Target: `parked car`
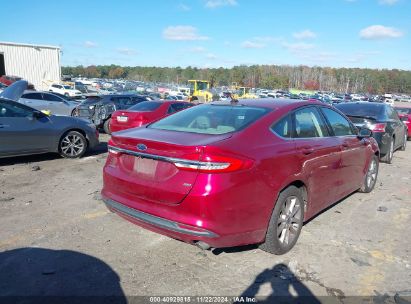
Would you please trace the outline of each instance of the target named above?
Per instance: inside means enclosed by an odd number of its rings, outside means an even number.
[[[82,92],[78,90],[74,89],[71,86],[67,85],[57,84],[53,84],[49,87],[49,91],[52,92],[58,93],[67,96],[77,98],[81,98],[82,96]]]
[[[27,87],[27,82],[22,80],[14,83],[1,93],[0,98],[0,143],[0,157],[6,157],[53,152],[57,153],[66,158],[77,158],[83,156],[88,149],[92,149],[99,144],[98,133],[94,125],[84,120],[78,118],[63,116],[49,116],[35,109],[14,101],[18,99]]]
[[[9,86],[15,82],[21,80],[22,80],[22,78],[17,76],[12,76],[4,75],[0,77],[0,83],[2,83],[7,86]],[[33,84],[29,83],[28,84],[27,88],[31,90],[33,90],[35,89]]]
[[[0,92],[2,92],[5,88],[9,87],[8,86],[2,83],[0,83]]]
[[[395,109],[400,118],[404,123],[407,127],[408,133],[408,140],[411,140],[411,107],[395,107]]]
[[[141,102],[150,100],[148,97],[140,95],[127,95],[117,94],[115,95],[106,95],[90,98],[89,98],[78,106],[76,110],[76,115],[80,117],[86,118],[90,120],[99,128],[103,128],[106,134],[111,134],[110,127],[111,114],[117,110],[124,110],[129,108]]]
[[[195,244],[205,249],[211,247],[225,247],[261,243],[263,249],[276,254],[283,254],[290,250],[296,242],[304,222],[349,194],[358,190],[369,193],[374,187],[378,176],[379,154],[378,146],[369,129],[363,129],[358,133],[354,125],[340,112],[330,106],[316,102],[285,100],[255,99],[240,101],[236,103],[221,102],[199,105],[174,114],[146,126],[113,133],[108,145],[109,153],[103,172],[104,178],[102,196],[109,209],[136,224],[165,235]]]
[[[155,101],[145,101],[137,104],[133,106],[126,110],[115,111],[112,115],[110,123],[110,131],[115,132],[131,128],[139,127],[145,124],[149,123],[190,107],[194,106],[194,104],[188,102],[168,101],[162,101],[159,100]]]
[[[369,103],[351,102],[334,105],[341,111],[359,128],[367,128],[372,131],[372,135],[378,143],[382,159],[387,163],[392,163],[394,152],[398,149],[405,150],[407,141],[407,127],[400,119],[395,110],[388,103]]]
[[[51,114],[58,115],[73,116],[76,108],[78,104],[63,95],[56,95],[56,93],[42,92],[33,91],[24,93],[18,101],[23,104],[31,107],[40,111],[48,110]]]

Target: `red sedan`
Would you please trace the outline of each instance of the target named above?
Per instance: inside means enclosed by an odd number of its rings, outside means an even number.
[[[400,117],[401,119],[407,127],[408,131],[408,140],[410,140],[411,138],[411,107],[395,107],[395,109]]]
[[[182,110],[190,107],[194,105],[194,104],[187,102],[176,101],[172,100],[163,101],[157,100],[159,101],[147,101],[139,103],[132,107],[124,110],[115,111],[112,115],[110,123],[110,128],[111,132],[119,131],[131,128],[139,127],[150,122],[154,121]]]
[[[379,160],[378,146],[368,129],[362,129],[358,132],[354,125],[339,111],[327,105],[317,102],[265,99],[261,100],[242,100],[238,102],[220,102],[200,105],[177,113],[141,128],[132,129],[114,134],[108,144],[109,153],[104,169],[104,182],[102,197],[108,208],[128,220],[147,229],[206,248],[227,247],[257,243],[261,243],[264,250],[276,254],[282,254],[290,250],[296,242],[304,222],[349,194],[358,190],[369,193],[374,187],[377,179]]]

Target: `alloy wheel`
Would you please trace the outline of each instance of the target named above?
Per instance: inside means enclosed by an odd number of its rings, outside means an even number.
[[[62,152],[67,155],[71,157],[75,157],[79,155],[84,151],[85,147],[85,145],[81,137],[75,134],[68,134],[62,139],[60,147]]]
[[[374,183],[376,182],[377,174],[377,163],[375,159],[373,158],[371,161],[367,174],[367,186],[368,188],[372,188]]]
[[[299,199],[295,196],[291,196],[286,199],[283,205],[280,212],[278,220],[277,232],[277,236],[280,243],[284,245],[287,245],[293,242],[296,237],[298,237],[299,228],[301,222],[302,210],[302,205]]]

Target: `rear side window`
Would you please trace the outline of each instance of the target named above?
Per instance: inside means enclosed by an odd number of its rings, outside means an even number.
[[[332,110],[328,108],[321,108],[321,109],[329,123],[332,129],[335,136],[339,136],[354,135],[353,131],[349,122],[341,115],[333,110]]]
[[[292,132],[291,117],[292,116],[288,115],[287,116],[283,118],[272,126],[271,129],[274,133],[281,137],[288,138],[290,138]]]
[[[141,102],[129,108],[129,110],[136,111],[143,111],[148,112],[153,111],[159,108],[162,104],[161,102],[154,102],[144,101],[146,102]]]
[[[329,134],[325,123],[316,108],[312,107],[309,107],[298,110],[294,113],[295,121],[295,128],[293,136],[295,138],[306,138],[325,137],[329,136]]]
[[[190,107],[194,105],[187,103],[175,103],[170,105],[168,110],[168,114],[171,114],[182,110]]]
[[[200,105],[172,115],[150,125],[149,128],[167,130],[205,134],[224,134],[241,130],[257,120],[265,114],[269,112],[269,109],[256,107],[237,106],[225,105]]]
[[[44,95],[44,100],[49,101],[60,102],[61,100],[62,99],[57,96],[52,94],[44,94],[43,97]]]

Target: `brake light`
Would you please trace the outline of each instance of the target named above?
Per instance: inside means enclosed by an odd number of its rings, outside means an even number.
[[[236,171],[250,168],[253,164],[253,160],[249,159],[235,157],[210,153],[200,154],[196,153],[194,154],[185,155],[181,160],[174,160],[174,165],[179,168],[185,170],[193,171],[197,171],[203,173],[223,173]]]
[[[374,132],[385,132],[386,124],[387,123],[375,123],[377,124],[373,124],[369,126],[370,130],[372,130]]]

